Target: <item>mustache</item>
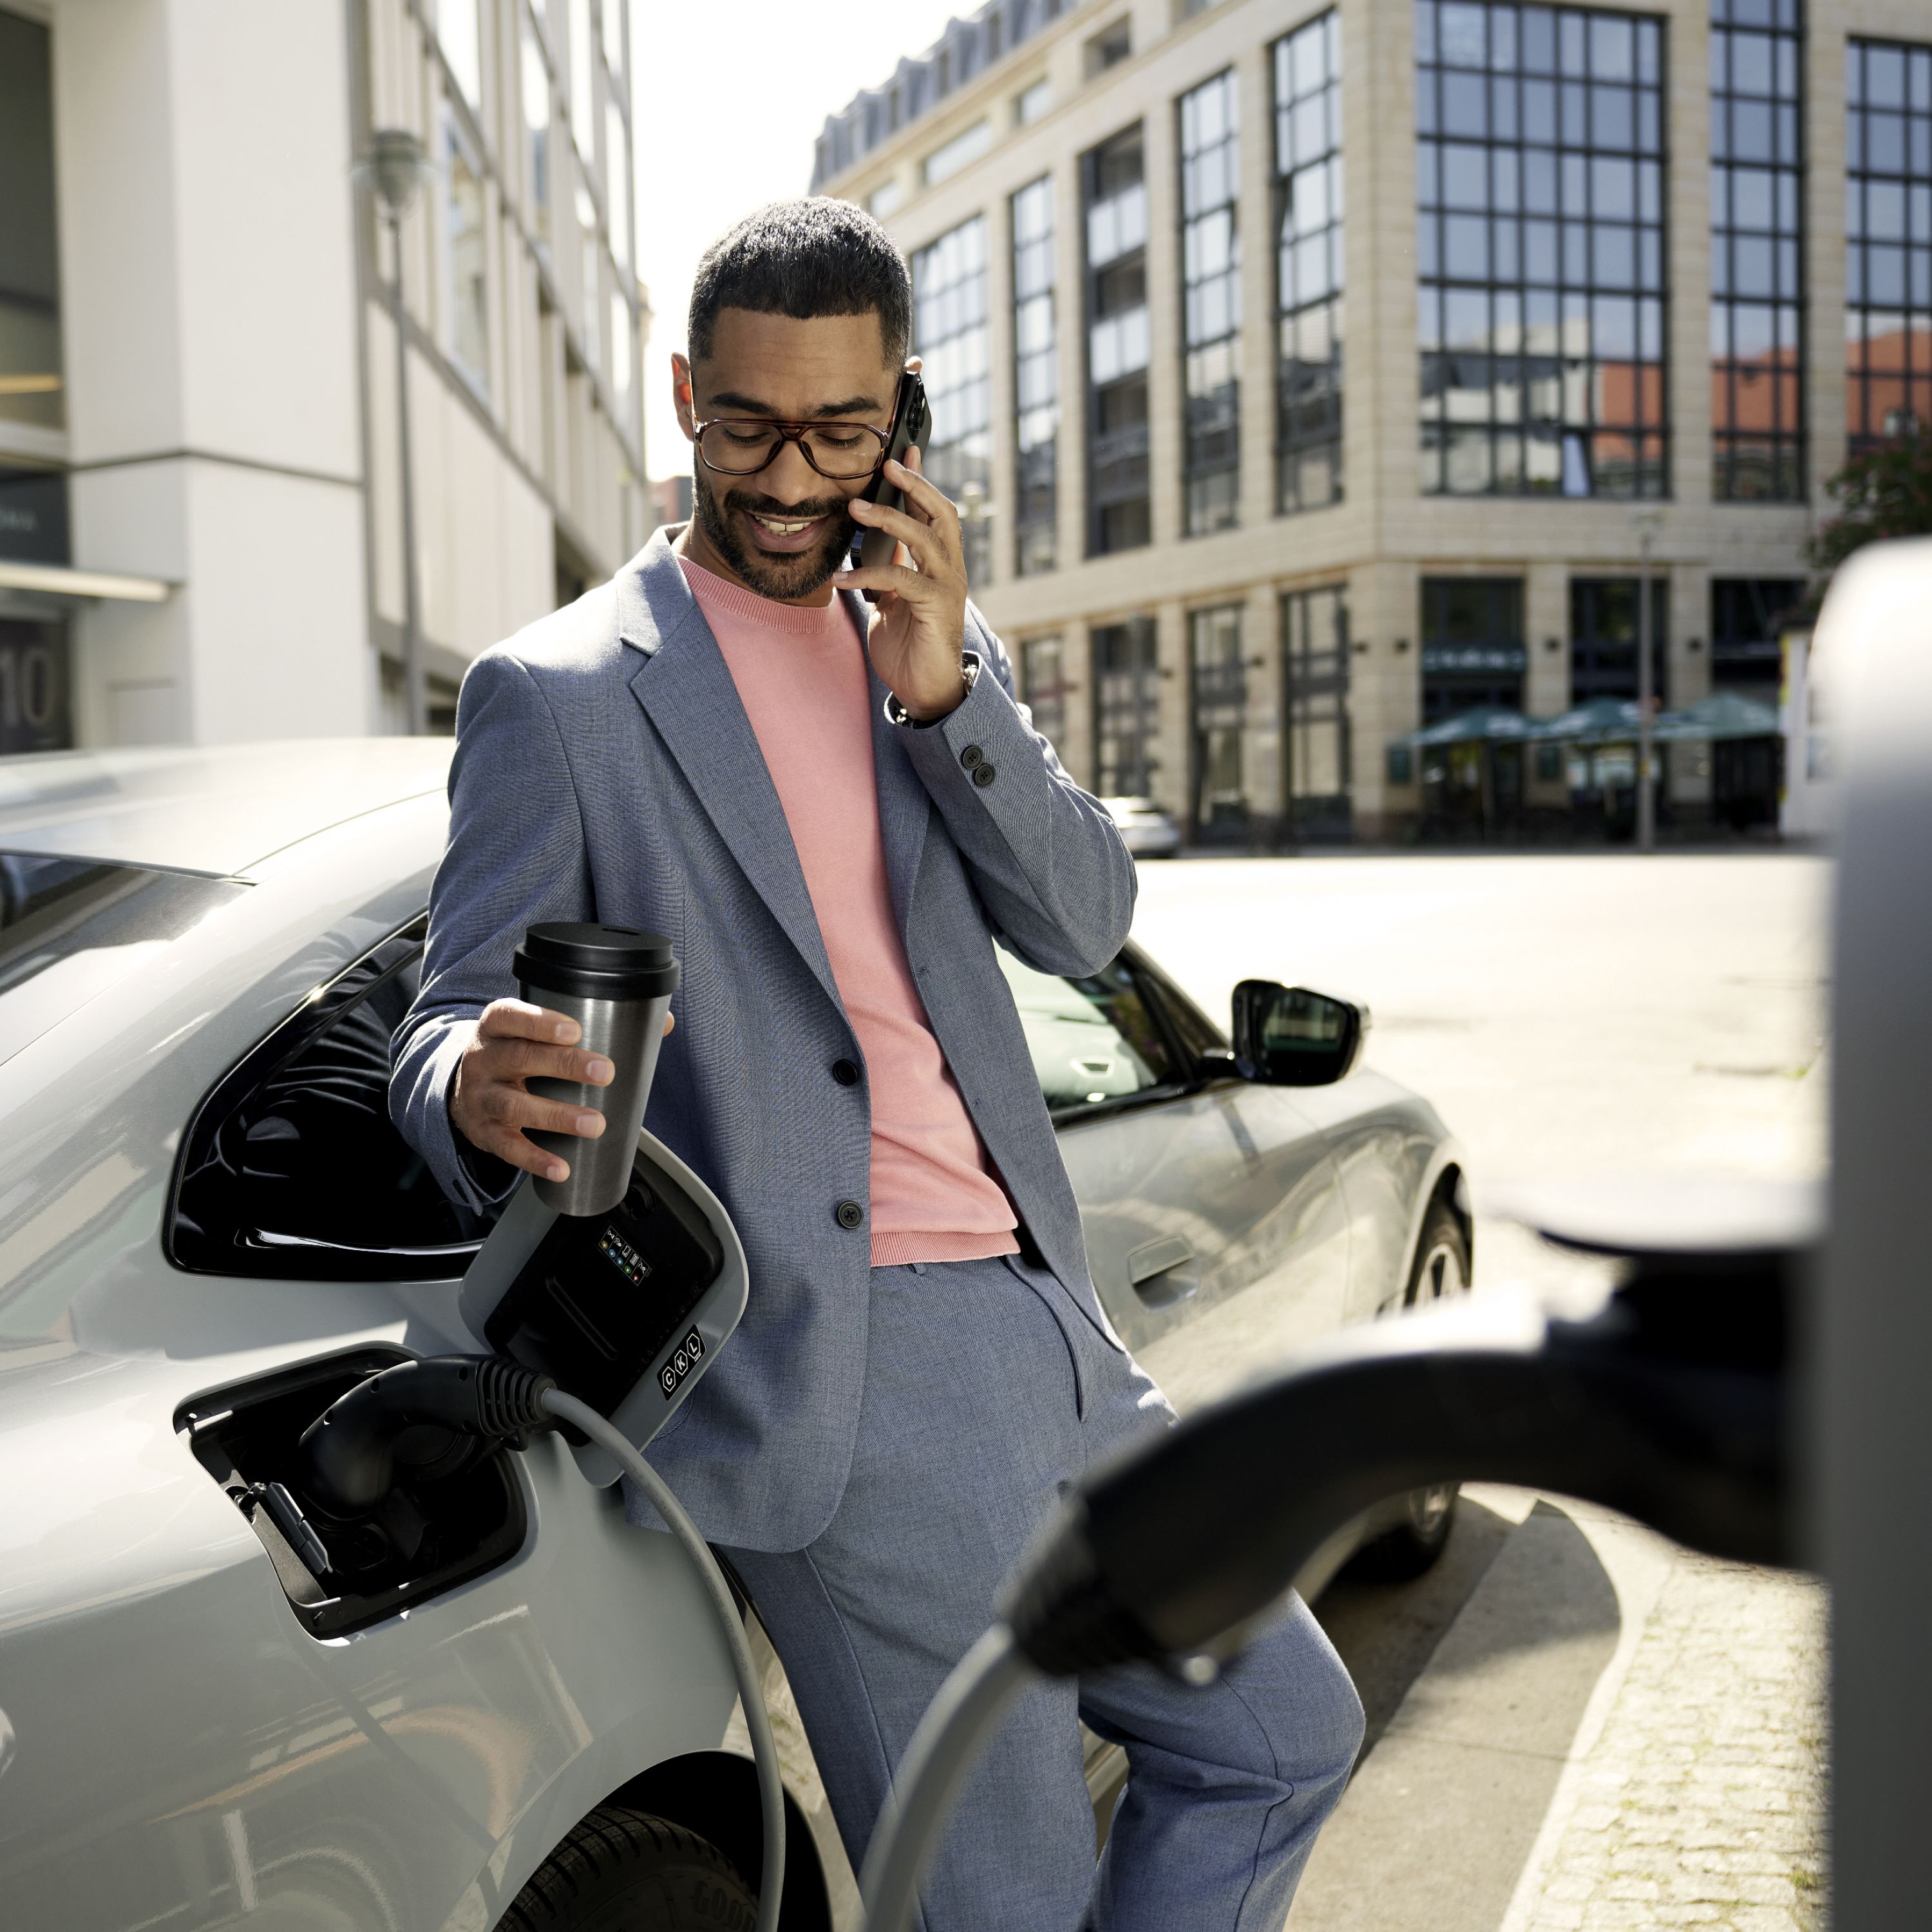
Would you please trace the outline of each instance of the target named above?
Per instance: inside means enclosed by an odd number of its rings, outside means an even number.
[[[842,496],[800,503],[784,503],[767,496],[735,489],[727,492],[724,501],[727,509],[793,520],[806,520],[824,517],[844,518],[848,513],[848,500]]]

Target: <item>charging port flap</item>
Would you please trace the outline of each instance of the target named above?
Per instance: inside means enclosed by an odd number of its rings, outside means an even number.
[[[742,1245],[722,1202],[697,1175],[652,1136],[641,1132],[628,1190],[617,1206],[604,1214],[563,1216],[542,1204],[526,1177],[464,1277],[458,1307],[466,1325],[497,1353],[554,1378],[560,1386],[610,1418],[635,1446],[644,1448],[687,1397],[737,1324],[746,1303],[748,1277]],[[620,1472],[610,1456],[567,1429],[585,1477],[600,1486],[616,1481]]]

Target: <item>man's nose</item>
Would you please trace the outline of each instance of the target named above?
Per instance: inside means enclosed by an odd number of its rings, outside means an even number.
[[[760,479],[769,496],[788,503],[802,502],[824,495],[829,488],[826,481],[809,464],[798,444],[788,440],[782,442]]]

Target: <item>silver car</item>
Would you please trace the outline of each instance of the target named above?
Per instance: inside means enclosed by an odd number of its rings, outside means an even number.
[[[456,1283],[484,1229],[443,1199],[387,1120],[386,1038],[416,987],[430,879],[445,839],[447,743],[396,740],[54,755],[0,761],[0,1918],[68,1932],[188,1931],[234,1922],[421,1932],[588,1924],[598,1872],[674,1863],[727,1925],[758,1862],[757,1796],[724,1652],[670,1540],[634,1532],[553,1436],[445,1474],[435,1509],[392,1522],[356,1588],[321,1589],[242,1472],[274,1472],[295,1434],[341,1389],[404,1355],[477,1348],[456,1315]],[[1123,1336],[1184,1407],[1306,1337],[1467,1284],[1470,1238],[1457,1150],[1424,1101],[1354,1064],[1362,1017],[1345,1002],[1246,986],[1246,1060],[1149,959],[1131,946],[1102,974],[1076,982],[1008,969],[1083,1210],[1099,1288]],[[767,1682],[794,1803],[784,1922],[794,1932],[853,1922],[854,1888],[782,1675],[766,1646]],[[1358,1532],[1390,1570],[1418,1568],[1442,1545],[1453,1496],[1400,1498]],[[1089,1775],[1104,1805],[1121,1768],[1096,1742]],[[674,1912],[598,1920],[639,1927],[701,1922]]]

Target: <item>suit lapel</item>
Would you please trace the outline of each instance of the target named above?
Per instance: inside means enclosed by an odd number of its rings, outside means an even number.
[[[639,655],[627,660],[629,688],[680,768],[741,869],[836,1005],[840,999],[787,821],[734,682],[662,530],[638,560],[620,573],[617,582],[620,637]]]

